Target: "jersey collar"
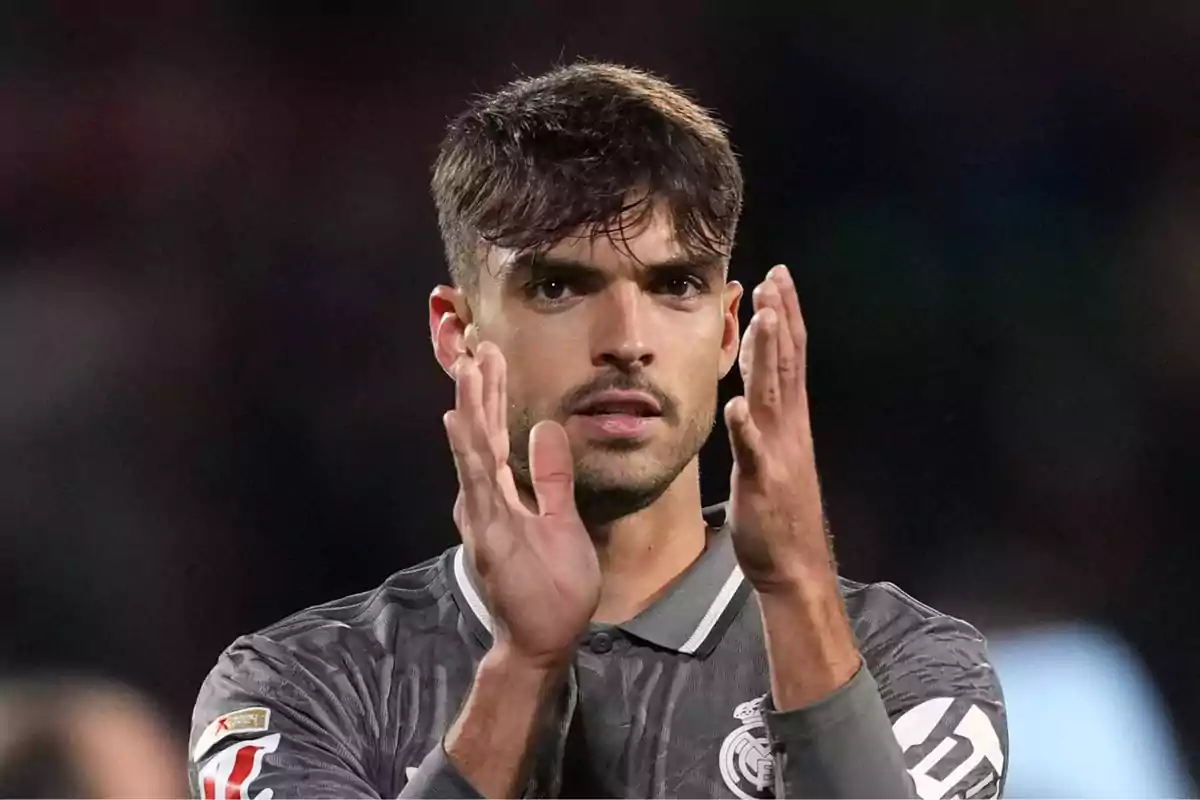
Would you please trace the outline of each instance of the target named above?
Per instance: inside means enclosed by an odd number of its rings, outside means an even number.
[[[704,509],[705,518],[714,532],[705,551],[666,591],[655,603],[630,620],[617,626],[627,634],[662,648],[704,658],[719,641],[748,596],[750,588],[737,564],[726,518],[726,503]],[[463,549],[460,545],[449,552],[445,565],[454,597],[468,625],[485,646],[490,646],[494,620],[476,587],[477,579]]]

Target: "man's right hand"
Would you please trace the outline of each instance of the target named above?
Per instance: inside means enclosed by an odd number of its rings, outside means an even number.
[[[600,572],[596,551],[574,503],[573,462],[565,430],[555,422],[540,421],[530,433],[530,469],[536,510],[528,508],[519,495],[508,462],[510,446],[507,422],[506,364],[496,346],[484,342],[474,357],[462,356],[455,366],[456,407],[443,417],[461,484],[453,515],[493,619],[494,645],[478,666],[470,693],[444,740],[446,756],[462,778],[484,797],[519,797],[529,767],[532,748],[544,727],[570,660],[599,602]]]
[[[456,408],[443,416],[461,487],[453,514],[469,557],[482,583],[480,588],[495,622],[495,647],[515,659],[543,669],[561,666],[569,660],[599,603],[601,580],[597,553],[575,506],[573,459],[564,427],[552,421],[541,421],[532,429],[529,446],[531,479],[537,508],[531,511],[520,498],[508,462],[510,443],[507,422],[506,362],[494,343],[482,343],[474,356],[461,356],[456,366]]]

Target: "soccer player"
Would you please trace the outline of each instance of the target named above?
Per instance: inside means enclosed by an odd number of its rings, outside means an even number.
[[[752,294],[754,316],[742,338],[737,314],[743,288],[726,277],[744,190],[740,169],[721,125],[672,86],[640,71],[604,64],[577,64],[514,83],[478,101],[449,126],[431,182],[453,281],[431,293],[430,328],[435,358],[456,385],[455,407],[443,417],[461,488],[452,515],[463,545],[391,577],[378,589],[304,611],[230,645],[202,686],[190,740],[193,791],[206,798],[337,797],[993,797],[1001,792],[1008,749],[1003,699],[979,632],[885,584],[864,585],[838,577],[822,512],[805,385],[806,333],[792,276],[776,265]],[[718,382],[737,363],[747,391],[724,408],[735,461],[727,504],[702,509],[697,454],[714,426]]]

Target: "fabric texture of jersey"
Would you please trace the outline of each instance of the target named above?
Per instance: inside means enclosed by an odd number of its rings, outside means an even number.
[[[581,639],[558,709],[561,724],[536,745],[527,797],[807,797],[908,795],[927,799],[997,797],[1003,786],[1008,747],[1004,701],[981,635],[968,624],[924,606],[891,584],[840,583],[864,667],[850,684],[808,709],[774,711],[759,606],[735,559],[722,505],[705,510],[713,530],[708,549],[652,606],[624,625],[591,627]],[[193,718],[189,772],[194,796],[205,798],[479,796],[445,759],[442,740],[470,688],[475,668],[491,644],[491,620],[462,549],[458,548],[398,573],[376,590],[311,608],[231,644],[202,685]]]

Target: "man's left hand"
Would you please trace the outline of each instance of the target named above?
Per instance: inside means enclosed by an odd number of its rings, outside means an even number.
[[[743,340],[738,361],[746,393],[730,401],[724,409],[734,457],[731,485],[730,512],[736,555],[746,577],[761,594],[828,587],[834,573],[831,549],[827,538],[815,463],[805,376],[806,331],[794,283],[786,267],[776,265],[753,293],[754,315]]]

